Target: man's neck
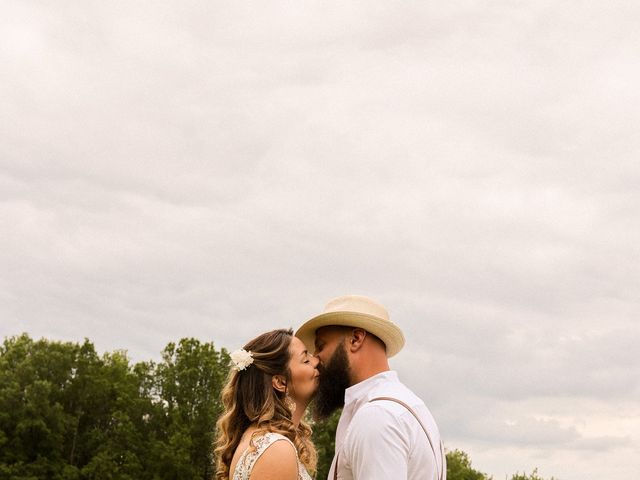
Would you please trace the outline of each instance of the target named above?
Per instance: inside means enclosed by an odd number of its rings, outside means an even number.
[[[355,385],[372,377],[379,374],[391,370],[387,362],[385,365],[380,365],[375,368],[371,367],[363,369],[359,369],[358,371],[352,371],[351,378],[351,386]]]

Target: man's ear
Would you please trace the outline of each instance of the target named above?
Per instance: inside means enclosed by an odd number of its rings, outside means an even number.
[[[282,393],[285,393],[287,388],[287,383],[285,377],[282,375],[273,375],[272,378],[272,385],[274,389]]]
[[[351,331],[351,334],[348,338],[348,347],[351,352],[355,352],[359,350],[362,346],[367,334],[365,330],[358,328],[356,328]]]

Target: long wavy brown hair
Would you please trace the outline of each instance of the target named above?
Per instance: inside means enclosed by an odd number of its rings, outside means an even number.
[[[299,459],[312,476],[315,472],[317,460],[316,450],[311,440],[312,429],[303,420],[295,427],[292,421],[292,411],[285,400],[287,394],[272,388],[272,375],[283,375],[289,385],[291,374],[288,366],[290,359],[289,349],[293,334],[292,329],[279,329],[262,334],[249,342],[242,348],[251,352],[254,360],[252,365],[241,371],[232,368],[222,394],[224,412],[217,422],[217,436],[215,454],[217,467],[216,480],[229,480],[231,461],[245,431],[252,425],[257,425],[257,430],[253,433],[252,437],[268,432],[280,433],[290,439],[296,447]]]

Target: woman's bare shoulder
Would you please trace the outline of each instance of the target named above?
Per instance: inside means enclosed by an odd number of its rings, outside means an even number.
[[[298,480],[298,460],[295,448],[291,442],[284,436],[277,436],[280,438],[274,438],[272,442],[265,450],[256,462],[251,475],[251,480]]]

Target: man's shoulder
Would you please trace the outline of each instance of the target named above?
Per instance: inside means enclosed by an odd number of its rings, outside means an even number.
[[[408,431],[406,422],[403,418],[403,411],[395,409],[394,405],[382,405],[390,402],[372,402],[364,405],[355,413],[346,433],[344,445],[346,449],[355,448],[387,448],[389,444],[407,445]]]
[[[368,403],[379,403],[377,402],[372,402],[373,399],[384,397],[393,398],[401,401],[409,406],[414,407],[425,405],[422,399],[404,384],[398,380],[393,382],[387,382],[370,391],[368,395]],[[394,402],[388,401],[380,401],[380,403],[387,404],[390,408],[396,405],[401,408],[403,407]]]
[[[354,415],[354,421],[358,423],[367,423],[371,422],[381,428],[390,423],[395,424],[401,423],[406,414],[412,415],[406,406],[412,409],[421,409],[425,407],[424,402],[408,388],[397,381],[380,388],[370,391],[367,398]],[[401,404],[394,400],[400,400]]]
[[[415,421],[409,411],[401,405],[390,401],[375,401],[365,403],[356,411],[345,435],[344,447],[347,452],[358,451],[362,452],[368,450],[382,452],[391,449],[399,449],[405,453],[409,451],[413,440],[414,434],[411,424]]]

